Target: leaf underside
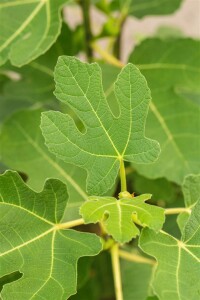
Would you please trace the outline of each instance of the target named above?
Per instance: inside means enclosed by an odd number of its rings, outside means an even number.
[[[115,91],[118,101],[120,113],[118,117],[113,116],[105,97],[102,85],[101,70],[97,63],[89,64],[80,62],[77,58],[62,56],[58,60],[55,72],[56,89],[55,94],[58,99],[71,107],[84,124],[85,132],[81,133],[77,128],[72,118],[59,112],[52,111],[43,113],[41,126],[44,137],[49,150],[59,158],[67,162],[75,164],[87,170],[88,175],[87,182],[87,189],[90,194],[96,194],[100,195],[108,190],[114,183],[119,169],[121,159],[122,160],[143,164],[152,162],[156,160],[160,151],[159,145],[156,141],[145,138],[145,122],[150,100],[150,92],[145,79],[136,67],[130,64],[123,68],[119,75],[115,84]]]
[[[52,179],[47,181],[41,193],[35,193],[27,187],[17,173],[9,171],[0,176],[0,188],[1,192],[0,203],[1,250],[0,259],[1,266],[0,273],[1,277],[19,270],[23,275],[20,279],[4,286],[2,293],[2,299],[24,300],[37,299],[41,298],[48,299],[59,299],[64,300],[76,292],[77,266],[78,259],[83,256],[89,256],[98,254],[101,249],[101,244],[99,238],[93,234],[83,233],[69,229],[65,230],[59,229],[59,224],[67,204],[68,195],[65,185],[58,180]]]

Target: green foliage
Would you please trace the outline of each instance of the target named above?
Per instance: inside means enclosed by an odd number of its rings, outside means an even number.
[[[70,300],[85,300],[92,299],[90,300],[101,299],[109,299],[113,297],[114,291],[112,274],[111,261],[109,253],[107,251],[103,251],[94,259],[90,267],[89,274],[89,278],[87,278],[86,283],[86,284],[81,287],[78,291],[77,294],[70,297]],[[86,258],[84,258],[79,261],[81,262]],[[79,276],[78,278],[78,283],[79,281]],[[91,259],[91,257],[88,258]]]
[[[123,33],[127,18],[171,14],[184,2],[180,0],[77,0],[0,0],[0,16],[1,20],[0,37],[0,157],[0,209],[0,299],[5,300],[27,300],[34,299],[57,300],[133,300],[199,300],[200,283],[200,177],[199,142],[200,88],[200,44],[198,40],[183,38],[186,33],[166,25],[155,31],[154,38],[146,39],[144,35],[131,54],[128,63],[124,65],[120,59],[126,46],[126,37]],[[91,13],[103,14],[103,23],[97,31],[95,18],[89,18]],[[76,12],[81,10],[82,21],[76,22]],[[130,28],[132,36],[138,36],[134,28]],[[103,38],[103,48],[98,41]]]
[[[61,27],[60,8],[67,0],[52,0],[28,1],[30,0],[18,1],[16,0],[11,2],[5,1],[1,1],[0,6],[0,17],[2,24],[0,33],[1,37],[0,48],[0,65],[6,62],[9,58],[12,64],[17,66],[21,66],[28,63],[48,50],[55,41],[59,34]],[[16,14],[18,18],[15,18]]]
[[[182,2],[182,0],[172,0],[174,1],[168,0],[133,0],[135,1],[127,0],[116,0],[108,1],[108,3],[107,4],[105,0],[101,0],[96,3],[97,7],[103,11],[108,14],[112,11],[117,11],[119,10],[127,14],[132,15],[138,18],[141,18],[145,16],[152,15],[165,15],[173,13],[176,9],[178,9],[180,5]]]
[[[176,9],[178,9],[180,5],[182,2],[182,0],[172,0],[174,1],[168,0],[142,0],[135,0],[133,1],[125,0],[130,3],[129,6],[129,14],[131,14],[138,18],[141,18],[148,15],[165,15],[173,13]]]
[[[185,206],[191,209],[200,198],[200,175],[188,175],[185,179],[183,185],[183,192],[184,196]]]
[[[2,68],[2,75],[0,78],[5,81],[1,84],[2,88],[1,95],[2,93],[2,99],[0,103],[0,122],[1,120],[15,111],[28,107],[42,106],[43,107],[54,107],[56,106],[54,102],[55,98],[53,94],[54,88],[53,72],[57,61],[58,56],[65,54],[74,55],[78,53],[82,48],[79,42],[80,29],[78,28],[73,31],[63,22],[61,33],[57,41],[46,53],[30,63],[20,68],[14,67],[7,63]],[[14,72],[16,75],[17,80],[12,79],[12,77],[7,75]],[[13,90],[15,91],[13,96]]]
[[[152,165],[133,166],[143,175],[152,178],[165,177],[169,180],[181,184],[187,174],[198,174],[200,169],[199,150],[199,146],[198,141],[200,132],[199,129],[199,121],[200,107],[193,101],[181,97],[181,95],[176,93],[176,88],[184,87],[191,91],[199,86],[200,76],[199,41],[195,41],[190,39],[181,39],[170,41],[161,41],[157,39],[145,40],[140,46],[138,46],[130,57],[130,61],[136,64],[145,76],[151,90],[153,100],[150,105],[150,110],[147,120],[147,135],[158,140],[161,147],[161,154],[156,162]]]
[[[131,183],[132,191],[137,194],[142,194],[147,190],[152,194],[151,201],[152,202],[160,206],[165,207],[169,206],[177,202],[178,200],[180,192],[181,192],[179,187],[175,184],[166,180],[165,178],[151,179],[142,176],[135,172],[131,172],[129,176],[127,176],[127,180]],[[181,199],[183,195],[180,195]]]
[[[160,300],[165,300],[170,299],[174,300],[178,299],[182,300],[187,299],[195,300],[199,298],[199,294],[200,284],[199,280],[200,276],[200,267],[199,269],[200,256],[200,200],[194,208],[190,217],[183,231],[182,238],[180,241],[169,235],[164,232],[156,233],[149,229],[144,229],[140,238],[140,245],[143,251],[153,256],[157,259],[158,263],[153,282],[153,287]]]
[[[114,117],[109,108],[103,90],[101,80],[101,72],[99,66],[95,63],[90,65],[80,62],[78,59],[70,57],[59,57],[55,72],[56,89],[55,94],[59,99],[73,108],[77,115],[83,123],[85,128],[85,133],[83,134],[77,129],[71,117],[54,111],[43,113],[41,126],[44,137],[49,150],[59,158],[67,162],[73,163],[87,170],[88,174],[87,183],[87,189],[90,194],[103,194],[113,185],[119,169],[122,160],[145,164],[156,160],[160,151],[159,144],[155,141],[146,138],[144,134],[144,128],[150,97],[150,93],[146,81],[137,68],[130,64],[121,71],[115,84],[115,90],[120,110],[120,114],[118,118]]]
[[[125,260],[124,259],[121,263],[122,273],[122,283],[124,294],[124,300],[130,300],[135,299],[142,300],[146,300],[149,293],[149,286],[151,281],[153,268],[153,265],[149,264],[132,262]]]
[[[81,169],[77,167],[68,165],[54,157],[48,150],[44,144],[44,140],[39,127],[40,124],[41,110],[28,110],[26,111],[22,111],[15,114],[6,121],[2,127],[0,143],[0,153],[2,161],[11,168],[21,171],[28,175],[28,185],[35,190],[40,191],[44,184],[45,180],[49,177],[53,177],[61,180],[67,184],[69,196],[68,208],[65,214],[65,220],[74,219],[79,216],[79,208],[83,201],[87,199],[85,191],[86,173]],[[15,131],[12,130],[15,126]]]
[[[180,229],[182,232],[184,229],[185,225],[187,222],[190,216],[190,209],[196,204],[199,199],[200,201],[200,175],[188,175],[185,179],[182,188],[184,196],[185,207],[189,208],[187,209],[189,210],[178,215],[177,222]]]
[[[146,194],[140,196],[132,198],[121,198],[116,201],[116,199],[112,197],[97,197],[93,196],[89,198],[89,201],[86,201],[81,208],[80,212],[84,219],[86,223],[95,223],[99,221],[105,226],[105,229],[108,234],[112,235],[114,239],[120,243],[124,243],[130,241],[134,237],[139,236],[139,230],[134,223],[138,224],[144,227],[149,227],[157,231],[161,229],[164,222],[164,210],[161,208],[146,204],[145,201],[151,198],[151,195]]]
[[[0,204],[1,208],[1,215],[0,219],[2,239],[1,242],[1,276],[18,270],[23,274],[22,278],[3,288],[2,297],[18,300],[20,291],[20,299],[42,298],[49,299],[65,299],[76,292],[76,268],[77,260],[83,256],[95,255],[99,253],[101,249],[101,244],[98,237],[91,234],[78,232],[70,229],[65,230],[62,223],[63,213],[67,205],[68,196],[66,186],[58,180],[48,180],[45,184],[43,191],[38,194],[34,192],[27,187],[16,173],[8,172],[0,177],[1,200]],[[70,228],[70,221],[67,226]],[[66,286],[66,279],[68,283]]]

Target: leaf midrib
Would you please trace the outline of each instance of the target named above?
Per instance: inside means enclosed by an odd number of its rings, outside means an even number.
[[[181,298],[180,293],[179,278],[180,263],[181,259],[181,249],[182,248],[178,247],[178,256],[177,260],[178,260],[177,264],[176,273],[176,281],[177,293],[180,300]]]
[[[38,3],[42,0],[18,0],[20,1],[16,1],[10,2],[12,1],[3,3],[0,4],[0,8],[4,8],[12,6],[10,7],[12,7],[20,5],[25,5],[34,3]]]
[[[146,213],[151,216],[151,214],[147,211],[149,210],[146,210],[138,206],[130,204],[124,203],[122,201],[118,200],[115,199],[112,203],[110,203],[102,205],[93,211],[90,215],[90,217],[95,214],[95,212],[102,209],[103,207],[112,206],[116,207],[117,204],[117,208],[119,204],[121,206],[119,207],[124,206],[128,206],[134,209],[135,208],[137,210],[141,210],[145,212]],[[121,214],[121,209],[120,212]],[[88,202],[89,204],[89,201]]]
[[[151,244],[157,244],[166,247],[173,247],[177,248],[178,251],[177,264],[175,272],[173,274],[175,275],[176,287],[177,294],[179,298],[178,298],[179,300],[183,298],[182,297],[180,293],[180,286],[179,286],[181,281],[179,279],[180,277],[179,272],[181,265],[180,266],[181,260],[181,251],[185,250],[184,251],[186,252],[197,261],[200,262],[200,259],[188,249],[187,248],[187,244],[184,243],[186,242],[183,242],[177,239],[166,232],[162,230],[160,232],[168,237],[175,242],[177,243],[175,244],[168,244],[152,241],[147,242],[149,243],[144,243],[144,245]],[[159,262],[159,259],[156,260]],[[197,247],[200,248],[200,246]],[[195,246],[194,244],[193,246]],[[158,266],[159,268],[159,265]]]
[[[186,64],[178,64],[160,63],[153,63],[151,64],[136,64],[137,67],[141,70],[161,69],[184,70],[189,70],[191,71],[200,73],[200,69]]]
[[[24,207],[23,206],[14,204],[15,203],[0,202],[0,206],[3,205],[7,206],[16,207],[17,209],[21,209],[22,210],[29,214],[30,214],[38,219],[39,219],[44,222],[48,224],[49,225],[54,226],[55,224],[39,215],[30,210],[29,210]],[[2,199],[2,195],[0,194],[1,199]]]
[[[61,133],[64,138],[75,147],[79,149],[80,151],[85,153],[91,156],[100,157],[110,158],[114,158],[117,159],[118,157],[114,155],[104,154],[100,154],[89,152],[79,146],[75,143],[70,140],[60,129],[60,127],[56,126],[48,116],[48,111],[46,115],[45,113],[45,117],[49,119],[50,121],[51,122],[52,122],[54,127],[55,127],[59,133]],[[50,146],[51,144],[58,145],[65,144],[65,142],[61,142],[63,143],[49,143],[48,145]],[[59,157],[61,157],[64,155],[60,155],[59,153]],[[66,158],[66,156],[63,157]],[[56,112],[59,113],[61,112]],[[62,112],[61,114],[63,115]]]
[[[160,230],[160,232],[168,237],[172,240],[174,240],[172,241],[177,243],[175,244],[167,244],[153,241],[149,243],[152,243],[157,244],[162,246],[163,245],[169,247],[178,247],[186,251],[187,252],[198,261],[200,262],[200,259],[195,255],[188,249],[186,248],[190,246],[192,247],[196,247],[200,248],[200,244],[198,247],[198,245],[187,245],[186,243],[179,240],[173,236],[172,236],[166,232],[162,230]]]
[[[46,280],[45,281],[40,287],[32,296],[30,299],[30,300],[34,298],[34,296],[38,294],[38,293],[47,283],[51,278],[53,279],[52,275],[53,271],[54,261],[54,247],[55,239],[56,231],[54,231],[52,236],[51,249],[51,262],[49,274]],[[62,289],[63,291],[63,288],[61,285]]]
[[[11,249],[6,251],[7,252],[0,253],[0,257],[4,257],[3,256],[13,252],[14,251],[18,250],[28,245],[33,242],[34,242],[39,239],[40,239],[49,234],[52,232],[58,230],[54,227],[52,227],[52,228],[46,231],[39,235],[38,235],[32,239],[29,240]]]
[[[156,117],[159,122],[160,123],[163,130],[166,134],[168,138],[168,141],[171,142],[175,149],[178,155],[181,159],[185,165],[189,173],[191,172],[191,170],[188,163],[185,159],[182,153],[177,145],[177,144],[174,139],[173,134],[172,135],[164,119],[160,113],[157,108],[151,100],[150,104],[150,108],[153,113]],[[167,142],[166,140],[165,143]]]
[[[156,106],[153,102],[154,101],[150,101],[150,105],[149,106],[151,110],[160,124],[162,126],[163,130],[167,136],[168,137],[168,141],[171,142],[175,149],[178,155],[181,159],[185,165],[189,173],[191,173],[191,171],[190,167],[188,163],[185,159],[182,153],[176,143],[174,139],[174,136],[169,129],[164,119],[158,110]],[[113,82],[108,89],[110,93],[113,91]],[[147,66],[145,65],[135,65],[142,70],[142,66]],[[154,65],[158,65],[158,64],[151,64]],[[185,67],[188,65],[184,65]],[[196,70],[200,71],[199,69]],[[177,66],[179,66],[178,64]],[[112,86],[112,90],[111,88]],[[166,144],[166,141],[165,142]]]
[[[129,116],[130,120],[129,125],[129,130],[127,139],[124,149],[122,153],[122,157],[124,157],[126,151],[129,143],[132,130],[132,122],[133,124],[132,115],[131,102],[132,90],[132,86],[130,78],[131,73],[130,68],[129,66],[129,88],[130,86],[129,95]]]
[[[69,71],[70,71],[71,75],[74,79],[77,85],[80,89],[83,94],[83,96],[86,100],[91,108],[92,111],[99,123],[106,135],[108,139],[111,144],[117,155],[117,158],[121,160],[122,159],[121,155],[115,146],[115,145],[112,139],[108,133],[101,120],[94,109],[92,105],[87,97],[87,95],[83,90],[76,79],[72,72],[70,68],[65,62],[64,60],[64,62],[65,64]],[[92,76],[89,76],[89,81],[88,86],[89,88],[90,81],[90,77]],[[108,106],[108,109],[110,112],[109,108]]]
[[[32,51],[29,52],[29,57],[30,57],[32,53],[36,52],[40,46],[43,42],[45,38],[46,37],[50,27],[50,22],[51,18],[50,11],[50,4],[49,0],[41,0],[44,1],[46,8],[46,24],[45,29],[43,34],[40,38],[39,42],[38,42],[37,46],[33,47]]]
[[[3,50],[16,38],[25,28],[34,18],[43,6],[49,0],[42,0],[35,8],[32,12],[21,25],[12,35],[8,38],[0,48],[0,53]]]

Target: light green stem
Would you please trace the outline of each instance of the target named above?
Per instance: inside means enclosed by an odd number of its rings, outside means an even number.
[[[118,244],[114,244],[111,249],[110,251],[111,251],[112,266],[113,272],[114,282],[115,290],[116,300],[123,300],[122,286],[121,281],[121,273],[120,269],[119,254],[119,246]]]
[[[188,212],[186,213],[191,214],[191,209],[182,207],[178,208],[171,208],[165,209],[165,215],[178,214],[185,212]]]
[[[126,173],[124,165],[124,162],[121,158],[120,163],[120,171],[121,187],[121,192],[123,192],[127,191],[126,175]]]
[[[136,254],[127,252],[128,251],[119,250],[119,256],[124,259],[132,262],[148,264],[153,265],[155,265],[156,262],[152,259],[147,258]]]
[[[125,65],[112,55],[101,48],[97,43],[93,42],[92,44],[91,42],[91,47],[99,54],[100,54],[103,59],[110,64],[121,68]]]
[[[82,219],[75,219],[77,220],[70,221],[63,223],[57,224],[55,225],[56,229],[66,229],[71,228],[77,226],[83,225],[84,223],[84,219],[80,218]]]

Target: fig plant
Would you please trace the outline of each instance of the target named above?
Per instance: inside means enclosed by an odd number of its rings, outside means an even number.
[[[183,300],[187,299],[196,300],[200,298],[200,228],[199,117],[200,113],[199,100],[200,61],[199,56],[199,41],[185,37],[147,38],[136,46],[125,65],[120,59],[122,51],[122,30],[129,15],[140,19],[147,15],[163,15],[172,13],[180,6],[181,0],[163,2],[154,0],[70,1],[59,0],[7,1],[0,0],[0,14],[3,25],[0,30],[0,62],[1,66],[0,79],[0,120],[1,124],[0,141],[0,231],[1,235],[0,252],[0,279],[1,299],[16,300],[42,299],[135,300]],[[80,7],[84,21],[73,29],[64,22],[65,13],[61,19],[60,12],[65,3],[64,11]],[[99,32],[94,36],[90,15],[91,8],[105,14],[106,19]],[[109,38],[108,52],[100,47],[98,41],[102,38]],[[85,51],[88,63],[76,57],[81,51]],[[94,52],[101,56],[101,60],[95,59]]]

